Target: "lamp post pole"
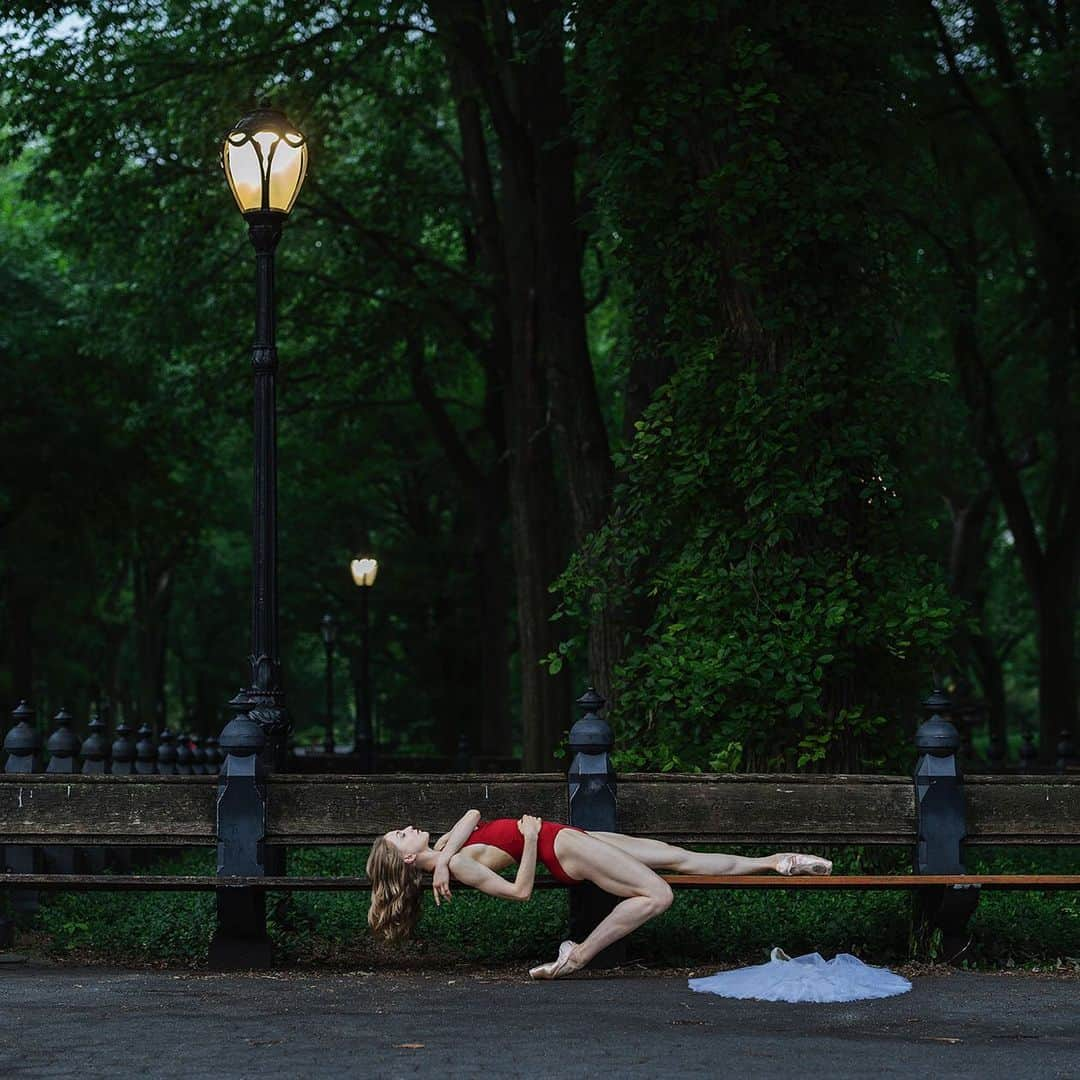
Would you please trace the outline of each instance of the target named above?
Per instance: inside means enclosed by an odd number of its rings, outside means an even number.
[[[336,621],[332,614],[327,614],[322,617],[321,628],[326,654],[326,731],[324,741],[324,751],[328,754],[333,754],[335,750],[333,703],[333,660],[336,637]]]
[[[280,660],[277,578],[277,544],[276,337],[274,255],[283,227],[306,173],[307,153],[305,138],[291,125],[283,113],[264,104],[245,117],[226,136],[222,153],[222,164],[234,196],[245,219],[256,260],[256,314],[252,362],[254,381],[254,474],[250,683],[229,703],[238,715],[258,724],[265,736],[264,765],[273,770],[284,768],[290,722],[285,703]]]
[[[247,224],[256,259],[256,313],[252,361],[254,380],[254,475],[250,683],[229,702],[236,714],[226,725],[219,738],[224,757],[220,767],[217,804],[218,877],[275,875],[285,873],[285,848],[266,844],[266,771],[284,768],[290,727],[282,682],[278,627],[277,554],[276,340],[274,293],[274,255],[283,226],[303,182],[307,165],[306,141],[281,112],[264,104],[244,117],[224,138],[220,158],[230,189]],[[262,889],[238,887],[217,890],[217,924],[208,955],[213,968],[246,968],[264,966],[270,963],[270,943],[266,932],[265,893]]]
[[[377,742],[373,728],[373,718],[370,658],[369,593],[374,584],[378,570],[378,561],[371,557],[359,557],[352,560],[350,567],[354,582],[360,588],[361,624],[360,682],[354,738],[353,753],[361,757],[361,767],[363,771],[374,771],[376,766]]]
[[[376,758],[378,742],[373,722],[371,691],[370,662],[369,587],[362,587],[360,591],[361,601],[361,671],[362,713],[361,730],[367,734],[370,742],[372,766]],[[358,740],[360,735],[358,730],[357,735]]]
[[[254,462],[253,559],[251,683],[246,695],[249,717],[259,723],[266,736],[267,764],[273,769],[280,768],[289,724],[282,681],[279,648],[279,611],[277,587],[277,494],[276,375],[278,366],[274,296],[274,253],[280,239],[283,215],[270,211],[257,211],[246,214],[250,238],[256,252],[256,333],[252,356],[254,379]]]

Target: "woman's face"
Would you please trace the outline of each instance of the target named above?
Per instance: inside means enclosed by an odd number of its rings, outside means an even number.
[[[425,831],[416,829],[412,824],[399,829],[390,831],[385,836],[386,840],[397,849],[404,857],[416,855],[427,849],[430,834]],[[408,857],[405,861],[411,861]]]

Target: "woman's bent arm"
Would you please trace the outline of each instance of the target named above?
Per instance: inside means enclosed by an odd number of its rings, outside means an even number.
[[[445,837],[441,837],[435,847],[439,854],[440,860],[446,863],[460,850],[475,829],[481,815],[477,809],[469,809],[459,820]]]
[[[522,901],[528,900],[531,896],[534,884],[537,855],[538,836],[534,833],[524,835],[524,842],[523,851],[514,884]]]
[[[450,860],[449,868],[456,879],[487,894],[506,899],[524,901],[530,898],[534,881],[538,840],[534,836],[525,838],[524,849],[515,880],[511,883],[487,867],[466,855],[458,853]]]
[[[440,898],[451,899],[452,895],[449,885],[450,878],[449,865],[451,858],[458,853],[474,830],[480,818],[479,810],[471,809],[466,812],[449,833],[440,838],[434,847],[438,854],[432,873],[432,882],[433,894],[438,907],[441,902]]]

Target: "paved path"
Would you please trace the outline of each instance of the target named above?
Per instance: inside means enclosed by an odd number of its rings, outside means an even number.
[[[541,1077],[726,1076],[749,1080],[810,1074],[833,1077],[1062,1078],[1080,1078],[1080,980],[1021,974],[955,973],[915,977],[913,991],[892,999],[835,1005],[800,1005],[735,1001],[689,992],[682,975],[614,976],[537,984],[512,974],[296,973],[237,975],[29,966],[0,966],[0,1076],[8,1080],[43,1077],[258,1077]]]

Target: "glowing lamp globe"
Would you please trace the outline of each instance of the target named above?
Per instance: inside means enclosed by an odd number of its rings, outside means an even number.
[[[221,163],[238,207],[243,214],[271,211],[283,215],[290,213],[305,179],[308,161],[308,150],[305,136],[290,123],[283,112],[266,106],[261,106],[243,118],[225,136],[221,154]]]
[[[352,560],[350,567],[354,582],[357,586],[368,587],[372,586],[375,582],[378,569],[378,563],[376,559],[368,557],[361,557]]]

